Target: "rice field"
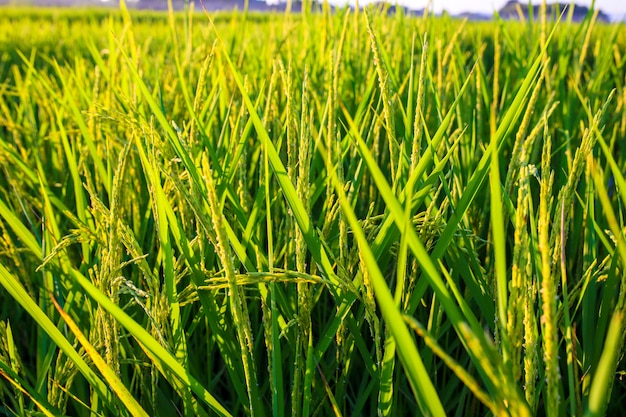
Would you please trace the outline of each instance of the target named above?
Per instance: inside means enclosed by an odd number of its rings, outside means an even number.
[[[566,14],[558,21],[545,13],[523,21],[468,22],[448,17],[389,15],[379,9],[310,11],[295,14],[134,12],[124,10],[0,9],[0,415],[143,416],[445,416],[596,416],[621,414],[625,400],[626,227],[626,31],[623,24],[600,24],[593,13],[577,25]]]

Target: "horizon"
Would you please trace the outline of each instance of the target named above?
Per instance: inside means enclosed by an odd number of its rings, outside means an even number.
[[[440,13],[446,11],[453,14],[457,14],[466,12],[473,13],[491,14],[493,11],[501,9],[509,0],[503,0],[474,3],[469,3],[464,0],[376,0],[359,0],[358,3],[362,5],[379,1],[385,1],[412,9],[421,10],[431,5],[432,9],[435,13]],[[614,0],[595,0],[595,8],[611,16],[626,17],[626,2]],[[329,3],[336,6],[343,6],[347,4],[355,6],[358,0],[328,0]],[[579,6],[591,7],[593,0],[578,0],[573,2],[567,1],[560,1],[562,3],[574,3]],[[264,0],[269,4],[281,2],[286,2],[286,0]],[[541,4],[543,0],[535,0],[530,2],[534,5]],[[548,4],[557,3],[558,1],[547,1]],[[520,3],[528,3],[523,0],[516,0]]]
[[[494,11],[499,10],[506,4],[508,0],[491,0],[487,2],[473,3],[469,3],[464,0],[326,0],[329,4],[339,7],[349,5],[354,7],[357,3],[362,6],[374,2],[381,1],[415,10],[422,10],[429,7],[434,13],[439,14],[445,11],[451,14],[456,15],[463,13],[473,13],[478,14],[491,15]],[[579,6],[591,7],[594,2],[595,8],[610,16],[611,20],[626,20],[626,2],[614,0],[578,0],[576,1],[561,1],[559,2],[569,4],[573,3]],[[23,4],[33,3],[34,0],[0,0],[0,4],[4,3]],[[256,0],[271,4],[285,3],[289,0]],[[115,3],[119,3],[119,0],[97,0],[99,3],[111,5]],[[530,1],[533,5],[542,4],[541,0]],[[141,0],[126,0],[130,4],[137,3]],[[216,0],[204,0],[205,4],[209,4]],[[93,4],[94,0],[83,0],[84,2]],[[154,1],[160,1],[167,4],[167,0],[151,0]],[[516,0],[523,4],[529,2],[522,0]],[[548,1],[547,3],[552,4],[560,1]],[[41,0],[35,0],[34,2],[41,4]],[[201,0],[192,0],[198,3]],[[325,0],[315,0],[321,2]]]

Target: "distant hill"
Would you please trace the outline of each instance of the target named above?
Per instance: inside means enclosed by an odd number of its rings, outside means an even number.
[[[364,7],[373,8],[379,10],[386,10],[387,14],[393,14],[397,13],[401,11],[406,15],[420,16],[424,13],[424,9],[414,9],[402,6],[397,5],[394,3],[382,1],[378,1],[376,2],[370,3]]]
[[[518,6],[525,18],[528,18],[530,9],[527,2],[523,3],[514,0],[510,0],[498,12],[503,19],[518,19],[519,17]],[[563,10],[564,10],[571,5],[568,3],[553,3],[547,5],[546,11],[548,16],[559,16]],[[572,20],[577,22],[582,21],[589,12],[589,8],[581,5],[574,5]],[[611,18],[603,12],[599,10],[598,21],[609,22]],[[532,10],[533,16],[538,16],[540,11],[540,5],[533,5]],[[569,11],[566,11],[565,13],[566,17]]]
[[[119,7],[119,0],[0,0],[0,5],[14,5],[18,6],[22,5],[60,7]],[[245,0],[204,0],[204,5],[209,11],[226,10],[232,10],[236,9],[243,10],[245,6]],[[168,6],[167,0],[126,0],[127,7],[135,9],[167,10]],[[284,11],[286,7],[286,3],[281,3],[269,5],[263,0],[249,0],[249,10],[262,11]],[[175,10],[179,10],[184,9],[185,4],[185,0],[172,0],[172,5]],[[301,2],[295,0],[292,5],[292,11],[296,12],[301,11]],[[203,4],[198,0],[190,0],[189,2],[194,4],[195,9],[201,9]]]
[[[84,6],[99,7],[118,7],[120,0],[0,0],[0,5],[17,5],[50,6],[57,7],[61,6],[72,7]],[[424,9],[414,9],[396,5],[395,1],[381,0],[364,6],[381,10],[385,10],[389,14],[394,14],[401,10],[405,15],[421,16]],[[528,3],[509,0],[498,12],[503,19],[519,19],[518,6],[525,18],[529,17],[529,10]],[[245,10],[245,0],[204,0],[204,7],[209,11],[234,10]],[[284,12],[287,5],[286,0],[279,0],[269,4],[264,0],[249,0],[248,8],[252,11],[265,11]],[[167,0],[126,0],[127,7],[137,9],[167,10]],[[451,17],[464,18],[471,20],[491,20],[492,14],[486,14],[465,12]],[[562,10],[568,7],[569,3],[553,3],[547,5],[547,14],[553,16],[558,16]],[[573,15],[573,21],[582,21],[589,11],[587,6],[575,5]],[[293,0],[291,10],[299,13],[302,9],[302,0]],[[185,4],[185,0],[172,0],[174,10],[182,10]],[[612,19],[601,10],[597,18],[601,21],[608,22]],[[195,3],[195,10],[202,10],[201,0],[188,0]],[[533,14],[537,16],[540,9],[539,5],[532,6]],[[322,0],[313,0],[316,4],[315,8],[319,9]]]
[[[204,5],[198,0],[190,0],[189,3],[193,2],[195,10],[200,10],[203,6],[209,11],[234,10],[236,9],[241,11],[245,9],[245,0],[203,0]],[[248,9],[252,11],[285,11],[287,4],[286,2],[282,3],[270,4],[266,3],[265,0],[249,0]],[[130,7],[140,9],[167,10],[167,0],[139,0],[134,3],[128,3]],[[184,8],[185,0],[173,0],[173,6],[176,10]],[[290,9],[294,12],[300,12],[302,4],[298,1],[293,1]]]
[[[86,6],[107,5],[98,0],[0,0],[0,5],[27,6],[34,6],[65,7],[75,7]]]
[[[491,20],[492,16],[491,14],[472,12],[463,12],[459,14],[452,15],[452,17],[458,18],[467,19],[471,21],[487,21]]]

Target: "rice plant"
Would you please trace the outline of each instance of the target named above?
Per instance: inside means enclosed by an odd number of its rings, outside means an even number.
[[[363,10],[321,8],[293,14],[174,12],[128,12],[123,3],[119,11],[2,8],[0,27],[0,415],[230,415],[323,416],[327,415],[586,416],[616,415],[625,399],[626,245],[624,222],[626,153],[626,32],[621,24],[601,24],[593,12],[580,24],[543,15],[530,22],[471,22],[448,17],[392,15],[373,7]]]

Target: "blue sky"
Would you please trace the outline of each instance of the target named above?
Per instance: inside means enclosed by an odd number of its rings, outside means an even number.
[[[465,11],[490,13],[504,5],[507,1],[503,0],[469,1],[465,0],[431,0],[435,13],[445,9],[452,13],[456,13]],[[596,0],[595,5],[607,14],[621,16],[626,15],[626,1],[622,0]],[[424,7],[428,4],[428,0],[397,0],[399,4],[419,9]],[[591,6],[591,0],[576,0],[576,4]],[[345,4],[347,0],[329,0],[330,3],[337,4]],[[359,0],[360,3],[365,3],[369,0]],[[542,1],[533,1],[534,4],[540,4]],[[351,4],[355,4],[355,0],[348,0]],[[559,0],[562,2],[567,2],[567,0]],[[550,0],[547,3],[555,2]],[[525,0],[520,1],[525,2]]]

